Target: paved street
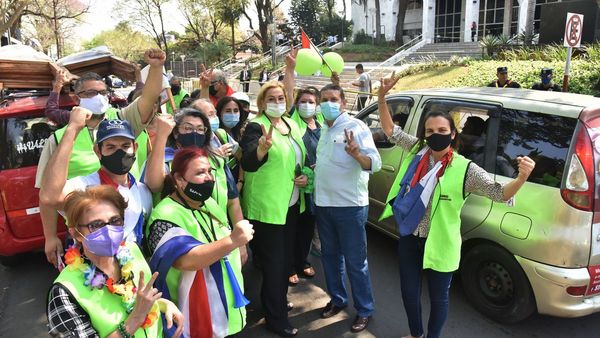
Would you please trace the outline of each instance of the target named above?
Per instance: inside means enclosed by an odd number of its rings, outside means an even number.
[[[408,333],[405,315],[401,305],[396,264],[395,241],[384,236],[373,230],[369,230],[369,260],[374,289],[376,308],[375,317],[366,332],[355,334],[349,333],[349,326],[355,314],[351,307],[334,318],[324,320],[319,318],[319,309],[327,303],[323,274],[318,259],[311,257],[317,269],[318,276],[311,281],[302,280],[299,286],[290,288],[290,300],[296,305],[291,314],[291,321],[300,328],[300,337],[399,337]],[[0,266],[0,337],[46,337],[45,296],[49,286],[56,275],[41,253],[25,255],[19,267],[9,269]],[[598,322],[600,314],[579,318],[569,319],[535,315],[523,323],[507,326],[496,323],[480,315],[467,304],[458,277],[452,286],[449,318],[444,331],[444,337],[598,337]],[[249,264],[246,268],[246,282],[247,294],[252,302],[248,309],[249,317],[248,328],[237,338],[264,337],[277,337],[265,330],[261,317],[258,294],[260,273]],[[428,313],[428,305],[424,304],[424,313]]]

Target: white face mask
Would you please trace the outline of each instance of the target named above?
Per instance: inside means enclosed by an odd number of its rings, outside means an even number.
[[[266,108],[266,114],[271,117],[278,118],[282,116],[286,111],[286,104],[284,103],[267,103]]]
[[[80,98],[79,106],[89,110],[95,115],[100,115],[105,113],[110,107],[109,101],[107,97],[98,93],[96,96],[89,98]]]
[[[316,111],[316,104],[310,103],[299,103],[298,107],[298,111],[301,117],[305,118],[309,118],[315,115]]]

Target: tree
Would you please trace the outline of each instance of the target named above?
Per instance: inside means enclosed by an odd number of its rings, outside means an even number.
[[[283,2],[285,0],[251,0],[248,6],[244,6],[243,11],[243,15],[247,18],[250,27],[253,31],[253,35],[260,41],[263,52],[269,51],[270,46],[269,24],[274,24],[276,11]],[[252,16],[256,15],[258,22],[258,30],[255,29]],[[251,11],[255,10],[256,14]]]
[[[231,29],[231,47],[234,60],[236,55],[235,40],[235,26],[242,14],[244,8],[247,4],[247,0],[232,0],[225,2],[223,1],[219,3],[217,10],[217,14],[222,22],[226,22],[230,25]]]
[[[405,18],[407,8],[409,1],[410,0],[399,0],[398,4],[397,19],[396,27],[395,32],[395,42],[402,46],[403,43],[403,29]]]
[[[128,19],[135,25],[152,36],[157,45],[169,56],[169,49],[166,38],[166,34],[164,26],[164,5],[168,3],[171,0],[118,0],[116,5],[113,11],[117,13],[121,13],[123,20]]]
[[[333,19],[335,12],[335,0],[325,0],[324,3],[327,16],[327,17],[330,21]],[[345,7],[345,0],[341,0],[344,4]]]
[[[9,29],[14,30],[15,23],[18,23],[28,5],[30,4],[31,0],[0,0],[0,36],[4,35]]]
[[[179,0],[180,10],[187,21],[186,30],[194,36],[197,43],[202,43],[208,41],[215,41],[217,38],[225,23],[221,19],[217,14],[218,10],[221,6],[219,0]]]
[[[527,44],[531,44],[533,39],[534,33],[534,27],[535,9],[536,1],[534,0],[526,0],[528,5],[527,10],[526,22],[524,34],[524,43]]]
[[[76,26],[83,15],[89,11],[89,3],[84,3],[78,0],[32,0],[27,7],[21,14],[30,18],[36,30],[36,35],[40,41],[48,41],[48,33],[50,30],[56,47],[56,53],[58,58],[62,57],[65,43],[64,39]]]
[[[143,54],[145,50],[156,47],[155,43],[151,37],[140,32],[132,29],[126,21],[121,21],[114,29],[110,30],[104,31],[97,35],[90,41],[83,45],[87,49],[103,45],[107,46],[115,55],[127,60],[136,62],[143,59]]]
[[[319,24],[319,14],[324,10],[320,0],[292,0],[290,11],[289,13],[292,26],[299,30],[301,27],[312,40],[319,41],[321,40],[322,34],[321,28]]]
[[[377,42],[380,42],[381,38],[381,15],[380,4],[380,0],[375,0],[376,14],[376,21],[375,38]]]

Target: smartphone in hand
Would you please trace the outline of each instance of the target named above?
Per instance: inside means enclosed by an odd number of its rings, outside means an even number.
[[[300,165],[301,164],[296,164],[295,171],[295,177],[298,177],[302,175],[302,169]]]

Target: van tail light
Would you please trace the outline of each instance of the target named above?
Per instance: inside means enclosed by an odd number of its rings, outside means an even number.
[[[561,189],[561,194],[563,198],[567,203],[575,208],[586,211],[593,211],[594,193],[595,186],[594,181],[594,167],[593,150],[590,138],[586,127],[583,123],[579,122],[575,132],[575,144],[572,146],[569,159],[567,166],[568,170],[566,178]]]
[[[566,290],[569,295],[574,296],[584,296],[588,288],[588,286],[571,286],[566,288]]]

